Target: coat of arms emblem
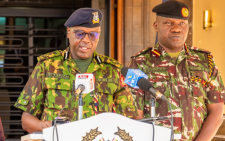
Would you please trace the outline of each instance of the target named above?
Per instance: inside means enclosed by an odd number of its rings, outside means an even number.
[[[93,14],[93,21],[92,19],[93,24],[98,23],[99,23],[99,17],[98,12],[91,13]]]

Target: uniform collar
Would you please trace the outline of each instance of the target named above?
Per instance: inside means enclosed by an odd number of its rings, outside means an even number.
[[[88,68],[87,73],[92,73],[100,68],[100,64],[102,63],[102,59],[100,58],[98,53],[95,51],[94,50],[92,62],[90,64]],[[65,61],[68,61],[67,65],[71,66],[73,68],[78,72],[80,72],[79,69],[74,60],[72,57],[71,52],[70,54],[70,49],[68,46],[63,52],[63,57]]]

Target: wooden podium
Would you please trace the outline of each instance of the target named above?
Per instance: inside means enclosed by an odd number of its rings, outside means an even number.
[[[154,141],[170,141],[171,129],[160,126],[155,125],[134,120],[115,113],[104,113],[85,119],[64,124],[57,125],[58,141]],[[53,141],[53,127],[50,127],[43,130],[43,137],[44,141]],[[57,141],[56,130],[54,130],[54,141]],[[175,135],[173,139],[180,139],[181,135]]]

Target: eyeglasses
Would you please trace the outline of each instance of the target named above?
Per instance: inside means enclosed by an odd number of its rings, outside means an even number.
[[[88,34],[89,39],[93,41],[94,41],[99,37],[99,33],[97,32],[93,32],[87,33],[82,30],[75,30],[72,28],[71,28],[74,32],[75,33],[75,37],[78,39],[83,39],[86,35],[87,34]]]

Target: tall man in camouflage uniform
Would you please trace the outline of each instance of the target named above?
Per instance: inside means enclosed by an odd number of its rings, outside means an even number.
[[[225,95],[224,86],[221,77],[209,51],[186,45],[185,42],[188,32],[188,24],[189,10],[186,4],[176,1],[168,1],[154,7],[152,11],[157,14],[156,20],[153,24],[156,32],[158,33],[158,43],[153,47],[146,48],[132,57],[128,66],[132,68],[138,68],[145,72],[149,77],[149,81],[153,83],[154,87],[167,97],[172,107],[172,111],[174,119],[174,133],[182,133],[182,140],[208,141],[212,139],[222,122],[223,110],[223,106]],[[139,116],[135,117],[137,119],[150,117],[151,113],[150,100],[150,93],[135,89],[131,89],[138,107]],[[170,119],[170,112],[168,104],[160,99],[156,100],[156,116],[168,116]],[[156,122],[156,124],[167,127],[171,127],[170,121],[163,121],[161,122]]]
[[[92,73],[95,78],[95,90],[92,92],[87,94],[83,94],[83,118],[87,118],[103,112],[115,112],[130,117],[137,116],[137,111],[134,105],[132,97],[129,91],[125,90],[120,71],[123,66],[115,60],[106,56],[98,54],[95,50],[98,42],[101,28],[100,25],[102,18],[102,13],[98,10],[90,8],[81,8],[74,12],[65,23],[67,30],[67,35],[70,45],[65,51],[58,50],[38,57],[38,62],[20,96],[15,104],[16,107],[24,111],[22,117],[22,125],[25,130],[29,132],[42,131],[42,129],[51,126],[51,123],[60,111],[74,94],[74,86],[76,73]],[[78,102],[79,96],[77,95],[62,112],[61,116],[66,118],[70,121],[74,121],[78,119]]]

